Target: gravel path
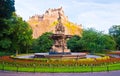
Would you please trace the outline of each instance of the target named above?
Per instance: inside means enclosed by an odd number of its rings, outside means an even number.
[[[115,71],[105,72],[101,72],[87,73],[33,73],[19,72],[14,72],[4,71],[0,71],[0,76],[120,76],[120,69],[119,71]]]

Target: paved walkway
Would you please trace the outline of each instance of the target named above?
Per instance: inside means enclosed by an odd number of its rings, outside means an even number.
[[[0,76],[120,76],[120,69],[119,71],[115,71],[105,72],[101,72],[87,73],[33,73],[19,72],[14,72],[4,71],[0,71]]]

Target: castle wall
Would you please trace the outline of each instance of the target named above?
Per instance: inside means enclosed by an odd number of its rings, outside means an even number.
[[[65,34],[69,34],[68,35],[72,34],[73,35],[72,33],[77,34],[77,31],[79,35],[82,30],[81,26],[77,27],[79,26],[74,26],[73,23],[69,22],[69,21],[67,17],[68,16],[65,16],[64,12],[61,6],[60,8],[49,9],[45,11],[46,12],[42,15],[35,15],[30,17],[28,21],[28,23],[32,29],[33,31],[33,38],[37,38],[41,35],[46,32],[53,32],[54,34],[55,30],[55,26],[54,22],[56,22],[58,17],[59,17],[58,12],[60,12],[61,16],[62,23],[64,24],[65,28],[66,32],[65,30]],[[72,24],[70,25],[68,25],[68,23]],[[74,27],[76,28],[78,29],[74,29]]]

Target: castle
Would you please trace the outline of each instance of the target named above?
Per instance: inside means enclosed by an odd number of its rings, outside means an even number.
[[[48,32],[53,32],[54,34],[55,30],[55,28],[54,30],[56,23],[57,25],[57,20],[59,16],[58,13],[59,12],[61,16],[61,22],[64,24],[66,32],[65,30],[65,34],[72,35],[81,35],[82,31],[82,29],[81,25],[77,25],[71,22],[70,23],[67,16],[65,16],[65,15],[62,7],[61,7],[59,8],[50,9],[49,7],[48,11],[47,9],[43,15],[35,15],[29,18],[28,23],[31,27],[33,31],[33,38],[37,38],[43,34],[43,33]]]

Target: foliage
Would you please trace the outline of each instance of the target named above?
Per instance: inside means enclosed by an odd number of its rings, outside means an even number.
[[[7,27],[9,28],[4,29],[0,35],[0,40],[1,38],[0,43],[0,49],[3,50],[8,50],[12,52],[12,51],[15,52],[16,51],[17,53],[17,51],[21,52],[25,52],[25,50],[27,50],[29,46],[30,46],[32,42],[31,43],[32,39],[32,31],[28,24],[24,21],[23,21],[21,17],[19,17],[14,13],[12,17],[10,19],[6,19],[5,21],[5,25],[9,26]]]
[[[53,40],[50,38],[52,34],[51,32],[47,32],[43,34],[38,38],[39,39],[34,40],[33,44],[32,49],[36,51],[34,52],[49,52],[49,51],[53,44]]]
[[[0,0],[0,40],[1,42],[5,42],[5,44],[4,45],[0,45],[0,46],[2,46],[6,48],[9,46],[10,43],[12,42],[9,40],[9,38],[6,38],[6,31],[9,29],[9,25],[8,24],[6,24],[6,20],[11,18],[13,12],[15,12],[15,7],[14,7],[14,0]],[[2,40],[3,36],[5,40],[7,40],[7,41],[1,41]],[[8,46],[7,45],[8,45]],[[7,46],[7,47],[6,47]]]
[[[109,34],[113,37],[117,44],[116,47],[116,49],[120,50],[120,25],[113,25],[109,30]]]
[[[0,18],[9,18],[13,15],[12,14],[15,10],[14,4],[14,0],[0,0]]]
[[[0,56],[9,56],[13,54],[14,53],[5,52],[1,52],[0,50]]]
[[[10,46],[12,43],[8,36],[9,34],[9,30],[8,32],[9,28],[9,24],[5,23],[9,21],[7,20],[10,19],[12,15],[12,14],[15,10],[14,4],[14,0],[1,0],[0,3],[0,51],[4,50],[4,51],[9,48],[10,48]]]
[[[97,52],[103,52],[101,51],[105,52],[105,50],[113,50],[115,47],[115,41],[112,39],[113,38],[108,35],[104,34],[101,32],[99,32],[93,29],[87,29],[89,30],[85,30],[83,33],[83,35],[82,39],[85,43],[84,44],[84,48],[87,50],[89,50],[94,53]]]
[[[76,52],[76,50],[81,51],[86,51],[92,53],[101,52],[105,52],[105,50],[111,50],[115,49],[115,46],[116,44],[112,37],[108,35],[104,34],[93,29],[86,29],[88,30],[84,30],[83,33],[82,37],[81,38],[74,36],[73,35],[73,39],[72,37],[68,42],[68,46],[72,51]]]
[[[80,45],[81,44],[80,37],[76,35],[74,36],[69,40],[68,39],[67,44],[68,48],[72,51],[70,52],[79,52],[82,51],[80,50],[84,48],[82,47],[84,46]]]
[[[21,17],[14,16],[13,19],[15,20],[12,22],[16,24],[13,24],[13,29],[11,29],[12,31],[12,35],[11,40],[12,38],[13,46],[11,47],[15,47],[12,49],[16,50],[19,50],[21,52],[25,52],[26,51],[27,53],[28,49],[32,43],[32,31],[28,24],[24,21],[23,21]],[[11,26],[12,28],[12,25]]]

